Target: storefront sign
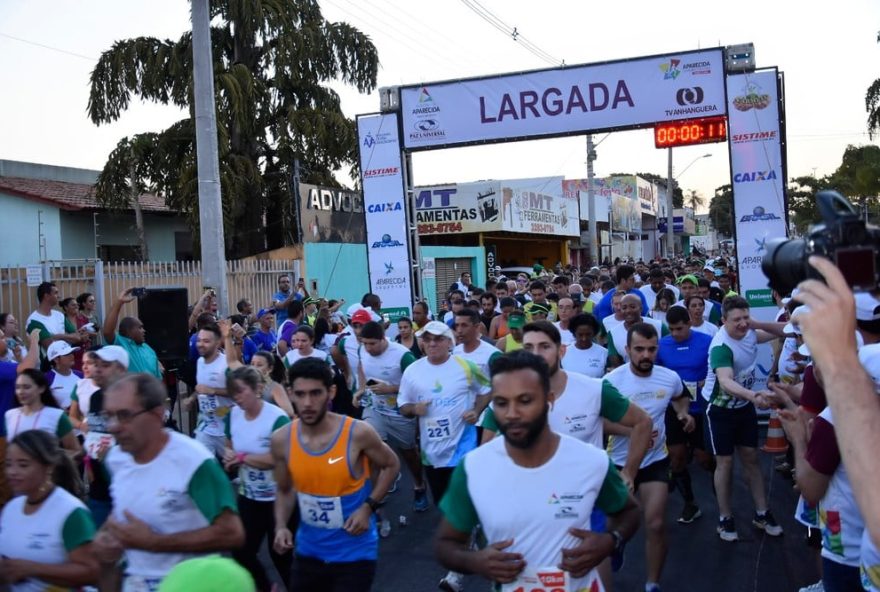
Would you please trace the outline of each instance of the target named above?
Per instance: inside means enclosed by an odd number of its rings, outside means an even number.
[[[300,184],[298,208],[300,216],[302,242],[318,242],[363,244],[366,239],[363,198],[360,193],[307,184]]]

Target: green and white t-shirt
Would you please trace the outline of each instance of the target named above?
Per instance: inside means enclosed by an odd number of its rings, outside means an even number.
[[[621,357],[625,363],[629,363],[629,356],[626,351],[627,339],[629,328],[625,327],[625,323],[619,323],[609,331],[607,340],[608,352],[608,357],[616,355]],[[669,334],[666,324],[658,320],[643,316],[640,322],[650,324],[656,328],[658,335],[658,339]]]
[[[145,464],[138,464],[132,456],[116,446],[111,449],[104,462],[111,475],[111,490],[114,518],[122,522],[126,520],[123,512],[127,511],[148,524],[154,531],[167,535],[205,528],[226,510],[237,512],[235,496],[229,480],[211,453],[199,442],[182,434],[167,430],[169,440],[156,458]],[[124,590],[133,589],[155,592],[162,580],[173,567],[182,561],[201,555],[197,553],[158,553],[128,548],[125,552],[126,568]]]
[[[386,415],[400,417],[398,401],[398,394],[388,394],[382,395],[372,392],[368,386],[371,381],[379,382],[391,385],[401,385],[403,373],[416,359],[412,352],[407,347],[395,342],[387,342],[387,348],[378,356],[374,356],[365,351],[363,347],[359,347],[359,363],[367,383],[367,400],[365,404],[377,412]]]
[[[477,366],[485,377],[490,377],[491,375],[489,368],[490,362],[497,357],[503,355],[499,349],[481,339],[477,348],[471,352],[466,352],[462,344],[456,345],[453,350],[453,354],[472,362]]]
[[[234,406],[234,401],[227,396],[201,393],[197,393],[199,411],[196,431],[212,436],[224,437],[223,419],[228,413],[230,408]],[[216,357],[214,361],[207,363],[203,357],[198,358],[196,374],[197,384],[219,389],[226,389],[227,360],[222,354]]]
[[[44,406],[38,412],[25,415],[21,407],[8,410],[5,415],[5,422],[7,438],[10,442],[18,433],[30,430],[40,430],[54,435],[60,439],[67,435],[73,428],[69,418],[63,410]]]
[[[46,375],[51,380],[50,385],[51,392],[58,404],[63,409],[69,409],[72,399],[72,395],[75,391],[78,383],[82,377],[72,371],[66,376],[59,373],[55,370],[51,372]]]
[[[621,420],[629,408],[629,402],[612,383],[606,380],[588,377],[577,373],[561,370],[567,377],[566,388],[553,402],[548,415],[548,422],[552,430],[593,445],[601,449],[603,444],[603,418],[615,423]],[[482,427],[495,432],[499,430],[494,411],[490,404],[482,421]]]
[[[40,329],[39,340],[41,342],[55,335],[65,334],[65,315],[59,311],[52,310],[48,316],[41,314],[37,309],[27,318],[25,334],[28,335],[35,329]],[[41,347],[41,357],[46,358],[46,348]]]
[[[435,365],[430,362],[427,357],[422,358],[407,367],[403,374],[397,402],[399,406],[428,401],[427,415],[419,417],[420,441],[423,464],[435,467],[453,467],[468,452],[477,447],[475,426],[464,421],[463,415],[474,407],[476,396],[490,392],[490,382],[473,363],[452,354],[444,363]]]
[[[273,432],[291,421],[286,413],[277,406],[263,402],[259,414],[253,419],[247,419],[244,411],[238,406],[233,407],[224,420],[226,436],[232,443],[232,447],[236,453],[253,454],[264,454],[270,452],[271,437]],[[246,498],[259,501],[271,501],[275,499],[276,485],[272,469],[261,469],[243,464],[239,468],[240,492]]]
[[[608,350],[602,346],[594,343],[587,349],[579,349],[573,344],[568,346],[561,361],[561,367],[570,372],[575,372],[593,378],[600,378],[604,376],[607,365]]]
[[[330,357],[326,352],[314,348],[310,354],[304,355],[297,349],[291,348],[284,357],[283,361],[285,368],[290,368],[295,363],[301,359],[308,358],[313,358],[321,360],[329,364],[333,363]]]
[[[29,515],[24,514],[26,496],[18,496],[9,501],[0,514],[0,556],[13,559],[24,560],[51,565],[65,563],[71,551],[93,540],[95,533],[95,526],[90,513],[82,502],[62,488],[56,486],[36,512]],[[30,578],[11,585],[12,592],[37,592],[60,591],[66,589],[35,578]]]
[[[727,408],[740,408],[752,404],[748,401],[725,392],[717,380],[715,371],[722,367],[732,368],[735,381],[744,388],[751,389],[755,379],[755,369],[757,358],[757,333],[750,329],[742,339],[736,340],[729,336],[725,327],[721,327],[710,344],[707,376],[702,391],[703,397],[708,400],[711,405]]]
[[[590,531],[590,516],[595,507],[614,515],[623,509],[628,499],[627,489],[618,472],[601,449],[563,435],[552,458],[538,468],[525,468],[515,464],[506,451],[504,438],[497,438],[467,455],[456,467],[440,506],[446,520],[456,531],[468,533],[479,523],[489,543],[510,539],[514,543],[504,551],[522,554],[527,566],[510,590],[524,584],[540,570],[571,578],[567,587],[558,586],[565,590],[603,590],[595,569],[580,579],[560,572],[557,567],[562,561],[561,550],[576,546],[579,541],[568,532],[571,527]]]
[[[665,414],[671,400],[684,396],[684,388],[680,377],[673,371],[660,366],[654,366],[650,375],[646,377],[636,375],[629,364],[617,368],[606,376],[606,380],[615,386],[622,395],[646,411],[653,421],[651,441],[640,466],[643,468],[668,456],[665,435]],[[609,455],[614,463],[620,467],[626,464],[630,438],[613,434],[609,439],[608,447]]]

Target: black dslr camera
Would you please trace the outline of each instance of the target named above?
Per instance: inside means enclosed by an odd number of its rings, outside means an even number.
[[[818,207],[823,223],[812,226],[807,237],[802,239],[775,239],[767,242],[765,255],[762,261],[762,271],[769,280],[770,287],[782,294],[787,294],[806,278],[820,278],[819,274],[806,262],[810,255],[824,256],[834,262],[854,291],[872,291],[880,287],[878,252],[880,245],[880,228],[865,223],[854,206],[837,192],[831,190],[818,192],[816,196]]]

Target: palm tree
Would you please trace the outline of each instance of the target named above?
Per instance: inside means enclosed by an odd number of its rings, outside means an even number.
[[[228,255],[240,256],[292,243],[293,235],[290,178],[296,161],[302,162],[303,181],[337,186],[332,173],[347,166],[354,177],[357,160],[357,134],[354,122],[342,113],[338,94],[324,84],[337,79],[367,93],[376,88],[378,51],[366,35],[346,23],[325,21],[316,0],[215,0],[211,2],[212,37],[221,182]],[[119,41],[102,54],[90,77],[89,117],[97,126],[117,120],[127,108],[133,94],[143,100],[177,106],[188,111],[188,116],[160,132],[141,134],[121,143],[108,159],[95,192],[101,204],[126,208],[134,187],[150,187],[164,196],[168,205],[186,213],[194,230],[198,229],[196,158],[195,149],[191,33],[187,31],[176,41],[144,37]],[[130,162],[132,154],[122,144],[138,146],[136,166]]]
[[[870,139],[873,140],[875,132],[880,131],[880,77],[871,84],[867,90],[865,99],[868,115],[867,126]],[[878,33],[877,40],[880,44],[880,33]]]
[[[699,208],[705,205],[706,201],[704,197],[696,190],[689,190],[687,194],[686,203],[694,212]]]

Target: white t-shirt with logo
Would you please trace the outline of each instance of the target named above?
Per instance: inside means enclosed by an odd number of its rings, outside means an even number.
[[[327,362],[329,365],[332,361],[328,353],[314,347],[310,354],[304,356],[298,349],[290,348],[283,358],[283,362],[286,368],[290,368],[293,364],[302,359],[309,358],[315,358]]]
[[[490,392],[489,381],[473,362],[451,355],[444,363],[435,365],[426,356],[407,367],[403,374],[398,397],[398,406],[428,401],[427,415],[419,417],[421,451],[424,464],[435,467],[454,467],[466,453],[476,448],[476,427],[464,421],[463,415],[474,408],[476,396]]]
[[[197,393],[199,412],[196,431],[207,435],[223,437],[224,433],[223,419],[228,413],[230,408],[234,406],[234,401],[227,396],[201,393]],[[204,358],[200,357],[197,361],[197,369],[196,374],[197,384],[219,389],[226,389],[226,382],[227,362],[225,356],[220,353],[212,363],[206,363]]]
[[[561,362],[562,368],[570,372],[574,372],[595,378],[600,378],[604,376],[607,365],[607,360],[608,354],[607,349],[597,344],[592,344],[590,348],[586,349],[579,349],[572,343],[566,350]]]
[[[276,406],[263,402],[259,414],[254,419],[248,419],[243,409],[236,405],[225,418],[226,437],[230,440],[236,453],[253,454],[264,454],[270,452],[271,437],[273,432],[291,421],[285,412]],[[259,501],[271,501],[275,499],[276,485],[272,469],[261,469],[242,463],[239,468],[240,493],[246,498]]]
[[[387,349],[378,356],[374,356],[366,352],[362,346],[359,350],[359,362],[367,383],[374,381],[391,385],[400,385],[404,371],[411,364],[415,362],[415,356],[408,348],[396,342],[387,341]],[[386,415],[400,417],[398,398],[398,394],[377,394],[371,391],[368,396],[369,406],[377,412]],[[364,385],[368,390],[370,386]]]
[[[751,390],[755,379],[755,368],[757,360],[757,333],[753,330],[749,330],[743,338],[738,340],[729,336],[725,327],[721,327],[710,343],[708,369],[702,392],[703,397],[713,405],[728,408],[739,408],[751,404],[750,402],[725,392],[716,378],[715,369],[719,367],[732,367],[734,379],[740,386]]]
[[[453,353],[458,356],[467,360],[474,362],[486,378],[490,377],[489,365],[491,360],[503,354],[500,350],[492,345],[484,341],[480,340],[477,348],[473,351],[469,353],[465,352],[464,346],[461,344],[455,346]]]
[[[52,377],[50,387],[51,392],[58,404],[63,409],[69,409],[72,400],[71,397],[82,377],[72,371],[66,376],[54,371],[50,372]]]
[[[617,388],[622,395],[646,411],[651,417],[653,424],[651,442],[639,468],[643,468],[667,457],[665,430],[665,414],[671,400],[680,397],[684,391],[681,379],[674,371],[655,365],[650,375],[646,377],[638,376],[633,372],[630,364],[624,364],[611,372],[604,378]],[[621,466],[626,464],[629,442],[629,437],[614,435],[609,438],[608,448],[610,457],[616,465]]]

